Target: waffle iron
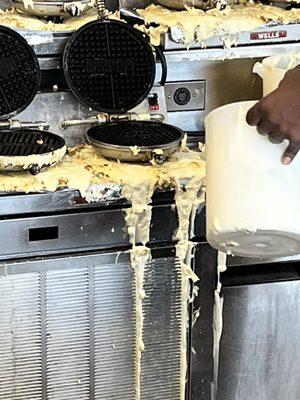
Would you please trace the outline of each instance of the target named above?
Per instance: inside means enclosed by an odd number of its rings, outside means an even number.
[[[41,168],[52,165],[63,157],[66,151],[65,140],[55,134],[37,129],[25,129],[24,126],[35,126],[35,123],[20,123],[10,119],[22,111],[32,102],[39,88],[41,74],[37,58],[33,50],[27,43],[25,39],[13,30],[0,25],[0,61],[1,65],[0,72],[0,171],[21,171],[28,170],[31,174],[36,174],[40,172]],[[32,159],[31,163],[27,162]]]
[[[115,115],[125,113],[137,106],[147,97],[153,85],[155,77],[155,60],[152,48],[146,35],[124,22],[103,19],[86,24],[73,34],[66,46],[64,52],[63,66],[66,79],[71,90],[78,100],[95,111],[102,112]],[[146,162],[154,158],[160,163],[177,150],[184,136],[181,130],[173,126],[158,122],[144,121],[132,121],[111,122],[101,125],[94,126],[87,131],[87,141],[98,147],[100,153],[106,157],[128,162]],[[134,153],[130,148],[135,146],[139,148]]]

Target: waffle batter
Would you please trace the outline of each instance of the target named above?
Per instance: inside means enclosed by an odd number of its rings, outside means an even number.
[[[151,5],[145,9],[138,10],[138,13],[143,16],[147,24],[154,23],[159,24],[158,28],[143,29],[150,34],[153,45],[159,45],[160,41],[160,34],[166,32],[169,28],[180,27],[183,33],[185,42],[188,46],[195,38],[204,48],[206,40],[213,36],[218,36],[223,37],[226,35],[233,35],[243,31],[249,31],[263,26],[267,23],[271,21],[278,24],[299,23],[300,19],[300,9],[284,10],[278,7],[246,4],[232,7],[228,7],[224,10],[214,9],[205,12],[201,10],[193,8],[189,8],[184,11],[178,11],[170,10],[161,6]]]

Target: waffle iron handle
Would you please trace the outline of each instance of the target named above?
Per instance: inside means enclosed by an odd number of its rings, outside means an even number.
[[[167,78],[167,64],[165,56],[163,52],[159,46],[155,46],[155,49],[157,57],[160,60],[162,68],[162,72],[160,84],[162,86],[164,86],[166,82]]]
[[[12,130],[31,129],[49,130],[49,125],[47,122],[41,121],[26,122],[22,122],[18,120],[10,120],[10,119],[6,121],[0,121],[0,131],[3,130]]]

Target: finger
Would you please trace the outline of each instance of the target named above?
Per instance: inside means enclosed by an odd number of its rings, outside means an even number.
[[[258,133],[262,135],[266,135],[271,133],[272,131],[272,127],[273,127],[271,123],[265,120],[260,120],[262,121],[258,123],[257,128]]]
[[[290,142],[289,146],[288,146],[283,155],[282,159],[282,163],[285,165],[289,165],[293,160],[297,154],[300,149],[300,143],[296,143]]]
[[[285,138],[284,137],[283,135],[276,133],[271,133],[273,132],[269,133],[269,141],[274,144],[279,144],[283,142]]]
[[[257,104],[249,110],[246,116],[246,120],[247,122],[250,126],[254,126],[259,124],[262,118],[262,115],[260,109],[259,103]]]

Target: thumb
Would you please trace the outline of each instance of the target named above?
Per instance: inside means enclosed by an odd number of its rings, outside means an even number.
[[[297,154],[300,149],[300,143],[298,143],[290,142],[288,146],[283,155],[282,159],[282,163],[285,165],[289,165],[293,160]]]

